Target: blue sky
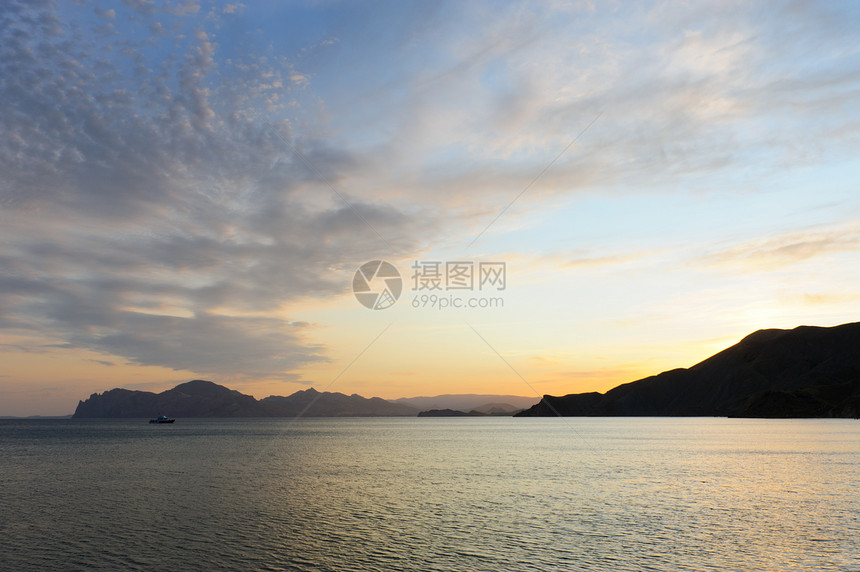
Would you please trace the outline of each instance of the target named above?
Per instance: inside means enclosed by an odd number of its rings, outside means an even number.
[[[759,328],[855,322],[860,306],[860,162],[860,38],[856,33],[860,6],[850,2],[470,2],[466,3],[230,2],[128,0],[121,2],[7,2],[0,9],[0,117],[5,135],[0,152],[0,414],[69,413],[79,397],[118,386],[157,390],[200,376],[261,397],[308,387],[389,397],[444,393],[565,393],[605,389],[665,369],[690,365]],[[351,296],[352,273],[373,258],[390,260],[407,276],[414,260],[506,261],[509,279],[502,308],[434,312],[415,309],[410,291],[389,311],[366,310]]]

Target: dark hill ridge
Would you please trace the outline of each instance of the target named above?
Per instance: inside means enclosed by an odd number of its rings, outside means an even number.
[[[422,411],[418,413],[418,417],[458,417],[469,416],[470,414],[466,412],[457,410],[447,409],[431,409],[433,410]]]
[[[303,416],[413,416],[417,414],[417,409],[405,405],[393,403],[378,397],[365,398],[357,394],[347,395],[340,393],[319,392],[312,388],[294,393],[288,397],[272,396],[263,399],[260,403],[278,412],[278,416],[295,416],[303,412]]]
[[[348,396],[340,393],[318,392],[312,388],[298,392],[286,397],[273,396],[258,400],[252,397],[206,380],[193,380],[160,393],[116,389],[91,395],[87,400],[79,402],[73,418],[140,418],[161,415],[172,417],[293,417],[301,413],[305,416],[415,416],[419,410],[400,404],[392,403],[379,398],[365,398],[355,394]]]
[[[791,330],[771,329],[758,331],[746,337],[737,344],[687,369],[676,369],[616,387],[604,394],[596,393],[573,394],[560,397],[544,396],[541,402],[517,415],[524,416],[690,416],[787,417],[860,417],[860,322],[828,327],[801,326]]]

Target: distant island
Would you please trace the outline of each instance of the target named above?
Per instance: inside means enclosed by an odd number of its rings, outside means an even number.
[[[429,410],[418,412],[418,417],[459,417],[470,416],[470,414],[466,412],[460,410],[444,409],[433,409]]]
[[[378,397],[366,398],[356,394],[348,395],[332,392],[319,392],[312,388],[295,392],[287,397],[271,396],[260,400],[206,380],[192,380],[160,393],[128,390],[119,388],[94,394],[79,403],[72,418],[143,418],[164,415],[172,418],[217,417],[294,417],[300,415],[307,417],[386,416],[418,416],[426,403],[432,403],[445,408],[468,407],[468,411],[458,412],[463,415],[511,415],[538,401],[538,397],[530,398],[515,396],[485,395],[446,395],[386,400]],[[500,402],[504,399],[515,403]]]
[[[422,411],[418,413],[418,417],[452,417],[475,416],[512,416],[524,410],[507,404],[491,403],[480,407],[468,410],[457,410],[449,408],[441,409],[433,409]]]
[[[860,322],[832,327],[801,326],[790,330],[766,329],[750,334],[738,343],[687,369],[676,369],[616,387],[604,394],[595,392],[556,396],[545,395],[539,403],[516,415],[523,416],[716,416],[769,418],[860,418]]]
[[[512,414],[529,407],[538,402],[541,398],[535,395],[528,397],[509,395],[460,394],[446,394],[431,397],[425,396],[395,399],[391,402],[408,405],[424,411],[449,409],[466,413],[473,411],[494,415]]]

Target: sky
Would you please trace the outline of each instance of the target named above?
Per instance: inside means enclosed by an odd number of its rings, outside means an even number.
[[[143,0],[60,2],[11,0],[0,8],[0,415],[72,414],[79,399],[117,387],[158,392],[191,379],[208,379],[259,398],[308,388],[389,398],[456,393],[536,395],[599,391],[672,368],[690,366],[757,330],[860,321],[860,3],[818,1],[488,2],[223,2]],[[400,297],[386,308],[366,308],[354,294],[357,269],[374,260],[387,261],[400,277]],[[394,288],[397,277],[368,276],[364,288],[372,294]]]

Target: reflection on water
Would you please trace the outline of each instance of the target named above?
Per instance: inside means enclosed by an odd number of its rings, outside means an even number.
[[[418,570],[860,570],[860,422],[852,420],[615,419],[411,418],[407,419],[181,420],[171,426],[148,425],[144,420],[0,421],[0,560],[4,569],[95,569]]]

